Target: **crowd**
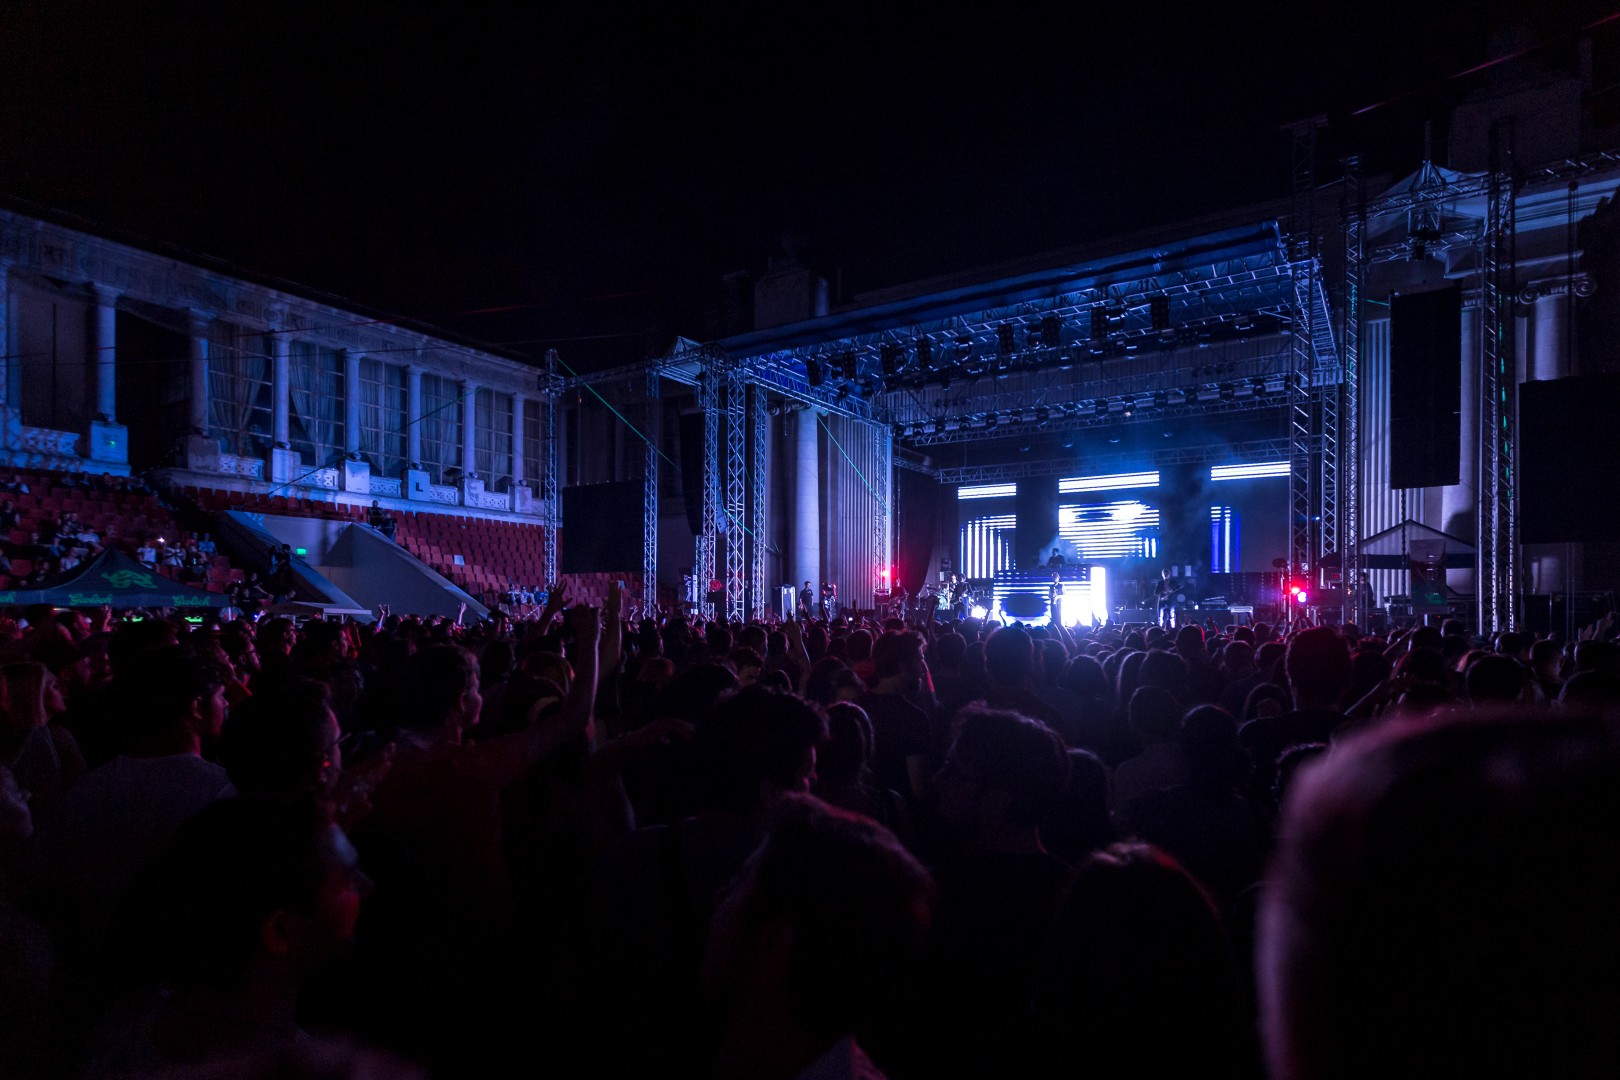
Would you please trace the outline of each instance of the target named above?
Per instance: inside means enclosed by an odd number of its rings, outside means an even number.
[[[1456,623],[1373,636],[1347,627],[1030,628],[996,623],[842,619],[735,625],[674,616],[628,620],[615,590],[602,610],[568,605],[556,587],[537,618],[473,623],[387,614],[375,624],[268,617],[205,623],[30,609],[0,626],[0,1076],[483,1076],[519,1073],[742,1078],[1074,1075],[1278,1077],[1615,1075],[1620,1062],[1620,859],[1620,652],[1611,615],[1569,644],[1509,632],[1478,641]]]

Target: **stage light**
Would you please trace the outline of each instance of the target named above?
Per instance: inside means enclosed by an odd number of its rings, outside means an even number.
[[[812,387],[819,387],[823,383],[824,373],[820,364],[813,358],[805,358],[805,365],[807,382]]]
[[[1042,342],[1047,348],[1059,348],[1061,344],[1061,321],[1056,315],[1049,315],[1042,318],[1040,331]]]
[[[975,605],[970,612],[972,618],[981,620],[986,619],[989,613],[988,609],[981,605]]]
[[[945,420],[942,418],[936,418],[932,423],[932,432],[936,435],[943,434],[945,430]]]
[[[1169,296],[1161,294],[1150,298],[1149,302],[1151,326],[1154,331],[1161,332],[1170,330],[1170,309]]]
[[[880,360],[881,368],[884,374],[891,377],[900,373],[902,366],[901,352],[898,346],[886,343],[880,346]]]
[[[925,373],[933,371],[933,364],[931,338],[926,337],[916,339],[916,360],[918,368]]]
[[[858,370],[858,363],[856,355],[853,351],[845,351],[837,356],[837,364],[840,375],[845,381],[852,381],[856,378]]]
[[[998,349],[998,355],[1004,359],[1010,357],[1015,350],[1015,326],[1011,323],[1003,323],[997,327]]]
[[[1090,313],[1090,327],[1091,337],[1094,342],[1099,342],[1106,338],[1108,331],[1108,316],[1106,311],[1103,307],[1099,306],[1093,308]]]

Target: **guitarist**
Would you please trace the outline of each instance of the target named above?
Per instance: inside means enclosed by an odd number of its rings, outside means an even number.
[[[1164,567],[1161,571],[1161,577],[1155,588],[1158,624],[1168,631],[1173,627],[1178,594],[1182,591],[1182,583],[1172,575],[1171,567]]]

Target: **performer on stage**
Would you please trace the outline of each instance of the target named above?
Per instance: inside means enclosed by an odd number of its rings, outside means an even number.
[[[810,583],[807,579],[799,592],[798,601],[799,614],[801,619],[808,620],[814,617],[816,598]]]
[[[967,600],[968,584],[967,579],[956,572],[952,572],[949,584],[949,592],[948,599],[952,616],[959,620],[965,619],[967,615]]]
[[[1157,616],[1159,625],[1166,629],[1172,629],[1174,624],[1174,616],[1176,608],[1176,599],[1181,587],[1180,581],[1173,577],[1170,566],[1161,570],[1161,578],[1156,587]]]
[[[832,583],[824,580],[821,591],[821,614],[822,618],[830,620],[836,616],[837,605],[836,586]]]
[[[1046,564],[1049,569],[1058,570],[1062,570],[1066,565],[1066,559],[1059,547],[1054,547]]]

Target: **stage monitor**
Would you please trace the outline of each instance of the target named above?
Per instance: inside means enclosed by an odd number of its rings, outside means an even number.
[[[637,572],[642,568],[642,513],[643,483],[631,481],[565,487],[562,492],[562,525],[559,541],[559,571],[564,574]]]

